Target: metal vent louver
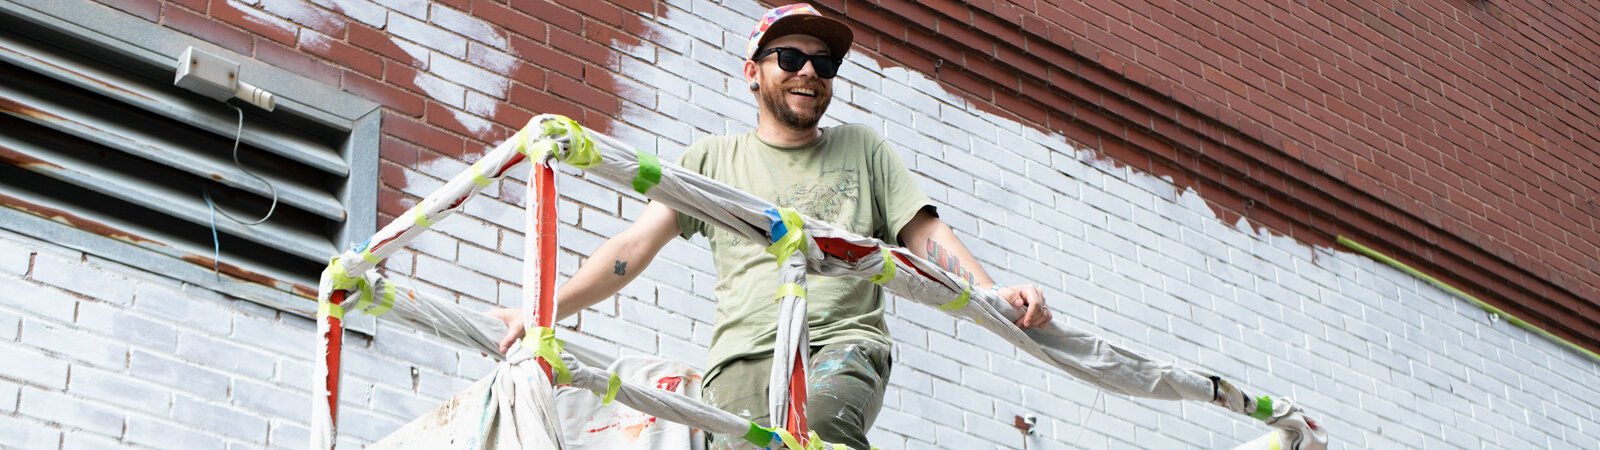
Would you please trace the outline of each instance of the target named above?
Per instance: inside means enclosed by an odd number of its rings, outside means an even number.
[[[0,28],[0,162],[0,206],[150,249],[164,255],[208,268],[212,267],[212,215],[201,193],[208,186],[217,204],[240,217],[260,217],[271,201],[268,187],[236,168],[230,157],[238,114],[227,105],[172,86],[172,68],[157,67],[84,44],[43,27],[11,22]],[[337,243],[349,214],[340,199],[351,169],[340,151],[351,132],[281,111],[272,113],[246,108],[240,152],[242,164],[275,185],[280,203],[272,218],[259,226],[246,226],[215,216],[224,274],[310,296],[320,267],[343,246]]]

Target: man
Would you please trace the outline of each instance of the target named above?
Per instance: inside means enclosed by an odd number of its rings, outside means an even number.
[[[1037,286],[999,288],[936,212],[888,143],[871,129],[857,124],[819,130],[818,125],[831,100],[833,79],[851,45],[852,31],[840,22],[822,16],[807,4],[796,4],[769,10],[751,34],[744,65],[745,80],[759,103],[758,129],[738,135],[708,137],[690,146],[678,165],[762,198],[863,235],[903,244],[914,252],[967,279],[977,289],[996,289],[1009,303],[1027,310],[1017,325],[1030,328],[1050,322],[1051,315]],[[652,202],[631,227],[604,243],[560,290],[558,311],[565,317],[611,296],[640,273],[672,236],[702,234],[709,238],[718,275],[716,316],[703,392],[707,403],[766,425],[767,393],[777,319],[774,299],[778,283],[777,264],[762,246]],[[890,340],[883,316],[885,299],[881,288],[864,280],[811,276],[807,285],[811,344],[808,424],[824,440],[858,449],[870,448],[866,436],[880,408],[890,370]],[[502,351],[522,335],[521,313],[502,309],[494,313],[510,325]],[[748,447],[740,436],[715,436],[713,449]]]

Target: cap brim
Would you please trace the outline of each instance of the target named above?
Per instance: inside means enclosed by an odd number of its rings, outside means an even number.
[[[764,49],[770,41],[780,37],[795,34],[809,35],[817,38],[825,44],[833,55],[842,57],[850,50],[853,40],[853,32],[849,27],[836,20],[821,16],[805,14],[797,14],[781,18],[770,25],[758,43],[756,50]]]

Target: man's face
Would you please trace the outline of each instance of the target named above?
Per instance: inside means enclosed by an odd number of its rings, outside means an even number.
[[[779,55],[769,54],[754,63],[756,80],[760,85],[757,95],[762,110],[776,119],[779,124],[794,130],[810,130],[816,127],[831,101],[831,90],[832,80],[818,77],[811,63],[807,62],[798,72],[788,72],[781,69],[777,61]],[[827,47],[821,40],[811,36],[798,34],[779,37],[768,43],[763,49],[786,47],[795,49],[810,55],[830,53]]]

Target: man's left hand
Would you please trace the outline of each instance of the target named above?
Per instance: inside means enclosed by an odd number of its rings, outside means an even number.
[[[1050,322],[1054,316],[1046,305],[1042,290],[1034,284],[1025,285],[1004,287],[999,290],[998,295],[1014,307],[1024,310],[1023,316],[1014,323],[1019,327],[1025,329],[1041,326]]]

